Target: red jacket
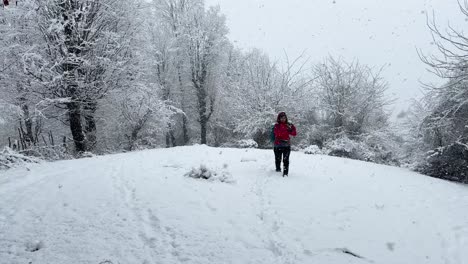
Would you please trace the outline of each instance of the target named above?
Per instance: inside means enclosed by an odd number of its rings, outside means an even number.
[[[290,135],[292,136],[296,136],[297,134],[295,126],[289,123],[276,123],[274,129],[275,140],[274,145],[277,146],[290,146]]]

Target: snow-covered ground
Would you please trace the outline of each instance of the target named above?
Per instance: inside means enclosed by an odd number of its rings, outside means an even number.
[[[138,152],[51,163],[36,164],[0,173],[0,264],[47,264],[84,263],[88,264],[217,263],[329,263],[333,264],[356,263],[418,264],[425,263],[468,264],[468,187],[416,174],[403,169],[344,159],[293,152],[291,158],[290,177],[284,178],[274,171],[272,150],[219,149],[202,146],[191,146]],[[202,164],[214,171],[231,177],[234,182],[230,183],[189,178],[183,175]]]

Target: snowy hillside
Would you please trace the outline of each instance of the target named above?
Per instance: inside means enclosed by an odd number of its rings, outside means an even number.
[[[331,157],[291,153],[290,177],[284,178],[274,171],[272,150],[219,149],[201,146],[146,151],[68,161],[30,165],[28,169],[17,169],[0,172],[0,264],[47,264],[84,263],[88,264],[217,263],[329,263],[333,264],[354,263],[372,263],[405,264],[431,263],[468,264],[468,187],[419,175],[402,169]],[[202,164],[232,182],[211,181],[189,178],[183,175]]]

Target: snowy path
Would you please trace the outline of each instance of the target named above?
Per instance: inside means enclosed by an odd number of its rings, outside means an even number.
[[[255,150],[218,149],[202,146],[194,146],[114,155],[71,161],[31,165],[29,169],[18,169],[0,173],[0,264],[52,264],[75,263],[107,264],[200,263],[382,263],[397,264],[401,263],[468,264],[468,257],[468,188],[464,186],[426,177],[401,169],[330,157],[292,153],[290,177],[285,178],[273,171],[271,151]],[[203,163],[208,167],[220,171],[227,163],[227,168],[236,182],[232,184],[191,179],[183,176],[190,169]]]

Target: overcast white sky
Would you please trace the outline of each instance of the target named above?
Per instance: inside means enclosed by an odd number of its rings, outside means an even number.
[[[390,94],[399,99],[394,110],[399,111],[407,107],[409,98],[421,96],[421,81],[438,82],[436,78],[426,71],[425,65],[419,60],[416,49],[420,49],[427,53],[436,52],[426,23],[426,13],[432,16],[434,10],[439,26],[444,27],[449,23],[456,28],[466,27],[468,23],[459,10],[457,0],[294,0],[206,0],[207,5],[220,5],[222,12],[226,15],[231,39],[239,47],[247,49],[255,47],[262,49],[275,59],[279,60],[284,59],[285,52],[291,57],[299,56],[305,49],[312,62],[318,62],[328,55],[341,56],[347,60],[357,59],[361,62],[377,68],[383,65],[387,65],[384,76],[390,85]]]

